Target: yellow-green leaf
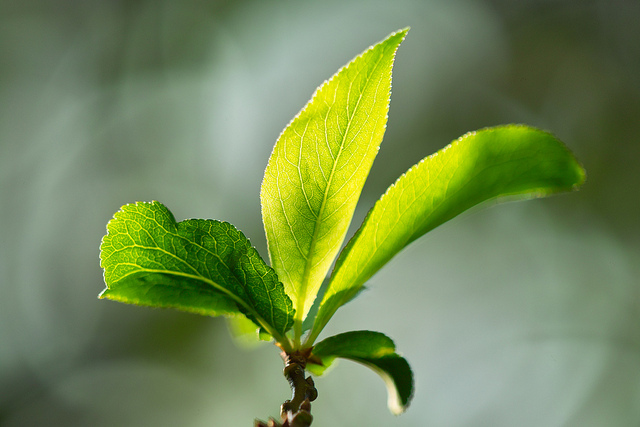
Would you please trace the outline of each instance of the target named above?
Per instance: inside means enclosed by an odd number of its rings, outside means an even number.
[[[343,241],[352,217],[358,198],[384,135],[390,95],[392,66],[397,48],[407,33],[406,29],[395,33],[358,56],[329,80],[319,87],[309,102],[284,130],[277,141],[265,172],[261,190],[262,213],[271,262],[293,303],[296,313],[296,321],[299,326],[309,310],[320,286]]]
[[[370,211],[362,225],[340,255],[317,315],[309,341],[312,342],[338,308],[355,296],[368,279],[404,247],[427,232],[473,206],[487,200],[540,197],[559,192],[575,189],[585,181],[585,171],[564,144],[547,132],[521,125],[509,125],[468,133],[435,154],[426,158],[411,168],[392,185]]]

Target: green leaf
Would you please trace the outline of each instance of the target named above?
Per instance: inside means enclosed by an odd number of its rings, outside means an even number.
[[[406,29],[395,33],[357,57],[316,90],[311,100],[284,130],[276,143],[265,172],[261,190],[262,213],[272,265],[293,300],[298,328],[311,307],[320,286],[344,239],[361,191],[385,131],[391,83],[391,72],[396,50],[408,31]]]
[[[169,210],[159,202],[139,203],[124,205],[107,225],[107,234],[101,243],[101,262],[107,287],[99,297],[141,305],[159,307],[169,307],[206,315],[230,315],[244,314],[280,341],[283,334],[292,326],[294,313],[291,302],[272,268],[268,267],[244,235],[229,223],[212,220],[191,219],[177,223]]]
[[[306,369],[317,375],[321,375],[333,362],[337,358],[343,358],[358,362],[372,369],[382,377],[388,389],[388,405],[391,412],[397,415],[406,410],[413,395],[414,388],[412,372],[408,363],[405,359],[396,353],[393,341],[382,333],[370,331],[352,331],[330,337],[318,343],[313,349],[312,355],[320,359],[323,365],[308,363]]]
[[[507,198],[532,198],[575,189],[585,181],[585,172],[567,148],[551,134],[522,125],[509,125],[468,133],[435,154],[426,158],[411,168],[392,185],[370,211],[362,225],[340,255],[319,309],[309,341],[313,340],[339,307],[353,298],[367,280],[405,246],[422,235],[471,207],[484,201]]]

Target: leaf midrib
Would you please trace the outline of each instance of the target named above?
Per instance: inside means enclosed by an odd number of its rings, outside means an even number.
[[[137,269],[121,276],[115,283],[121,282],[131,275],[139,274],[140,273],[165,274],[187,278],[201,281],[224,293],[229,296],[249,310],[253,312],[252,308],[230,291],[216,282],[201,275],[191,274],[178,271],[162,269],[152,269],[141,267],[137,264],[133,263],[119,263],[119,265],[128,265],[137,267]]]
[[[232,292],[216,282],[203,276],[176,271],[159,269],[151,269],[145,268],[133,263],[118,263],[121,265],[129,265],[137,267],[137,270],[129,272],[118,279],[115,283],[125,280],[128,277],[135,274],[143,273],[172,275],[186,278],[204,282],[219,291],[230,297],[233,301],[242,306],[254,316],[261,326],[280,342],[285,343],[284,337],[269,324],[253,307],[237,296]]]
[[[451,169],[449,181],[446,184],[446,188],[444,196],[436,203],[432,203],[431,210],[428,215],[423,218],[421,222],[427,222],[435,215],[445,202],[450,200],[453,196],[457,195],[466,189],[468,185],[476,179],[480,175],[490,169],[494,169],[503,165],[520,161],[520,158],[510,159],[501,162],[488,165],[473,170],[475,172],[459,183],[455,191],[449,192],[449,184],[457,171],[459,165],[454,168],[449,168],[444,163],[433,179],[431,179],[428,185],[422,187],[417,196],[415,196],[409,205],[388,230],[381,243],[377,242],[379,223],[376,223],[376,229],[374,232],[375,243],[373,252],[369,259],[373,259],[377,253],[392,233],[392,230],[408,215],[414,214],[412,209],[425,194],[430,191],[434,181],[443,173],[448,169]],[[419,235],[425,234],[417,230],[405,238],[400,246],[405,246]],[[362,274],[362,271],[355,273],[358,282]],[[401,189],[403,193],[406,189],[406,187]],[[446,159],[450,162],[454,159]],[[520,171],[521,175],[525,172]],[[512,178],[511,181],[517,180]],[[494,197],[500,197],[500,195]]]

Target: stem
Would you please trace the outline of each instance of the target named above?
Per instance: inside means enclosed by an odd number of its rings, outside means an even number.
[[[304,344],[301,346],[306,347],[311,347],[317,338],[322,329],[316,331],[312,329],[309,334],[306,338]]]
[[[271,335],[275,338],[276,343],[282,350],[286,352],[290,352],[293,351],[293,346],[289,337],[283,335],[277,334],[277,336],[275,335]],[[299,343],[298,346],[299,348]]]
[[[302,333],[302,323],[303,323],[302,319],[295,318],[294,321],[294,342],[295,348],[300,348]]]
[[[293,352],[282,351],[281,355],[285,363],[285,367],[283,373],[287,379],[292,390],[292,396],[291,400],[286,400],[281,407],[281,414],[282,424],[272,418],[266,423],[256,420],[255,427],[309,427],[313,419],[310,412],[311,408],[310,402],[316,399],[318,394],[311,377],[305,377],[305,370],[307,361],[311,353],[311,347],[301,351],[297,350]]]

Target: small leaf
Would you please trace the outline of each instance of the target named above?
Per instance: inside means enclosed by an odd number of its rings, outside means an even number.
[[[396,353],[393,341],[382,333],[370,331],[352,331],[330,337],[315,345],[312,354],[321,360],[322,365],[309,363],[306,369],[317,375],[321,375],[333,362],[338,357],[356,361],[372,369],[382,377],[388,389],[388,405],[391,412],[397,415],[405,411],[413,395],[414,388],[413,381],[413,375],[408,363],[405,359]]]
[[[124,205],[107,225],[108,234],[103,238],[101,249],[101,262],[107,287],[99,297],[134,304],[159,307],[168,307],[212,316],[245,314],[259,326],[265,327],[277,340],[291,327],[293,320],[292,304],[273,270],[267,266],[245,236],[229,223],[212,220],[187,220],[177,223],[169,210],[159,202],[139,203]]]
[[[411,168],[392,185],[370,211],[362,225],[340,255],[319,309],[309,341],[311,343],[338,308],[355,296],[364,283],[399,251],[420,236],[471,207],[484,201],[505,198],[532,198],[575,189],[585,181],[585,172],[564,144],[548,133],[522,125],[509,125],[468,133],[435,154],[426,158]]]
[[[277,141],[265,172],[261,190],[262,213],[271,262],[293,301],[298,328],[311,307],[319,288],[343,241],[361,191],[385,131],[391,83],[391,71],[396,50],[408,31],[406,29],[395,33],[357,57],[316,90],[311,100],[284,130]]]

